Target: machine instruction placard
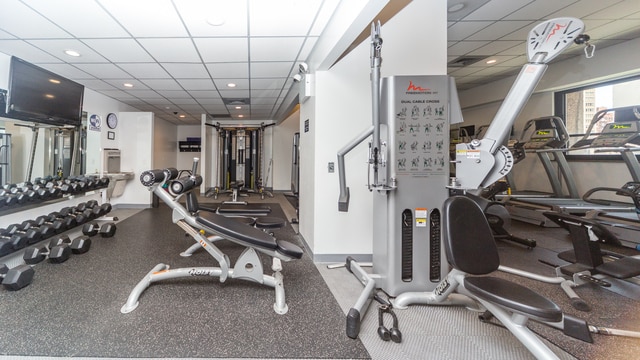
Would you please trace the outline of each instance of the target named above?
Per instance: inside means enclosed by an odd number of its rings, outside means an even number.
[[[448,85],[444,77],[426,76],[418,76],[413,79],[409,78],[404,81],[398,81],[395,91],[395,101],[394,105],[397,142],[396,174],[401,175],[424,176],[430,175],[445,174],[449,165],[448,144]]]

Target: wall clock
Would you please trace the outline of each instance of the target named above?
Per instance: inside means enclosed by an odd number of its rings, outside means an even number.
[[[118,121],[117,115],[114,113],[109,113],[107,116],[106,120],[108,128],[114,129],[117,127]]]

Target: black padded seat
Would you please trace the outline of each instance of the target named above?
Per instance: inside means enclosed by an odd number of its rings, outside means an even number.
[[[236,220],[238,218],[231,218],[213,213],[203,212],[196,217],[196,221],[200,224],[218,234],[247,244],[256,248],[262,248],[275,251],[287,256],[298,259],[302,257],[303,253],[302,249],[296,245],[287,241],[277,240],[272,236],[265,232],[252,226],[249,226],[241,222]]]
[[[267,206],[259,206],[230,204],[225,204],[217,208],[217,213],[222,214],[235,214],[233,215],[242,214],[267,214],[271,212],[271,209]]]
[[[558,322],[563,319],[563,314],[558,305],[528,288],[516,283],[501,278],[486,276],[481,277],[466,277],[464,280],[464,287],[472,294],[480,298],[490,302],[507,308],[515,312],[543,321]]]
[[[196,218],[197,222],[202,225],[225,237],[229,237],[236,240],[247,243],[252,246],[265,248],[267,249],[276,250],[278,246],[276,239],[270,235],[258,229],[241,223],[231,218],[208,212],[200,212]]]
[[[276,229],[283,228],[286,224],[286,220],[283,219],[278,217],[258,217],[255,222],[255,226],[260,229]]]
[[[596,268],[596,272],[613,277],[619,279],[626,279],[640,275],[640,259],[632,257],[626,257],[611,261],[606,261],[601,265]]]
[[[230,219],[232,219],[236,221],[250,226],[254,226],[256,223],[256,219],[255,219],[251,217],[237,216],[239,217],[230,217]]]
[[[293,258],[299,259],[302,257],[303,253],[302,249],[296,245],[287,241],[278,240],[277,242],[278,248],[278,252],[289,256]]]

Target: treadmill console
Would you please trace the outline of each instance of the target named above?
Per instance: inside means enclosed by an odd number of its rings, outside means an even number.
[[[639,122],[614,122],[606,125],[602,132],[598,137],[594,138],[591,144],[592,147],[622,147],[630,143],[634,143],[640,139],[640,130],[638,127]]]
[[[565,143],[558,137],[558,133],[556,129],[551,128],[549,129],[541,129],[535,130],[531,136],[529,141],[524,144],[524,148],[528,150],[533,150],[547,148],[555,148]]]

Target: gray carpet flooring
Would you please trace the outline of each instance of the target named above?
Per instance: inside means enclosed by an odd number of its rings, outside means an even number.
[[[121,314],[120,309],[137,282],[158,263],[167,263],[173,268],[196,266],[218,266],[205,251],[199,251],[189,258],[181,258],[178,253],[195,243],[170,221],[171,213],[166,206],[155,209],[147,209],[119,223],[116,235],[112,238],[94,237],[91,252],[74,256],[63,264],[42,263],[36,266],[36,275],[32,285],[18,292],[0,291],[0,309],[4,332],[0,332],[0,355],[11,355],[80,357],[227,358],[370,358],[369,354],[360,341],[347,338],[340,329],[344,329],[344,315],[307,253],[301,260],[283,263],[283,273],[289,312],[283,316],[273,312],[274,292],[272,288],[237,279],[230,279],[221,284],[217,278],[196,278],[165,281],[151,285],[141,296],[139,308],[128,314]],[[217,245],[234,261],[242,250],[240,246],[223,241]],[[289,227],[276,231],[277,237],[297,242],[294,230]],[[271,216],[284,216],[278,204],[270,204],[274,210]],[[264,255],[262,259],[266,269],[270,268],[270,260]]]

